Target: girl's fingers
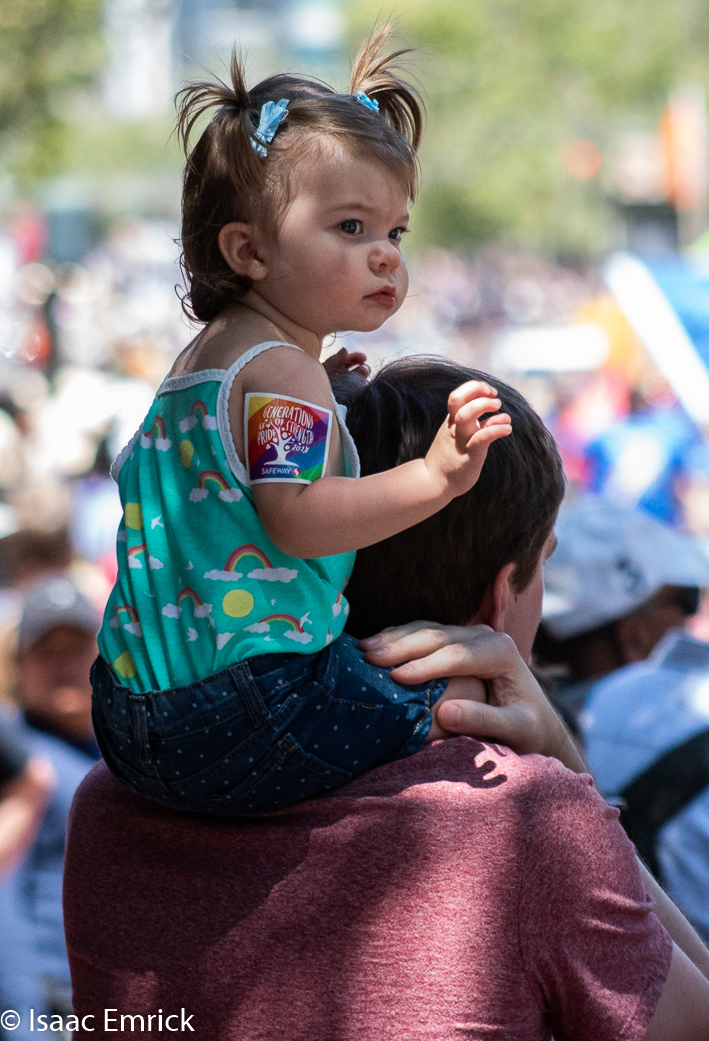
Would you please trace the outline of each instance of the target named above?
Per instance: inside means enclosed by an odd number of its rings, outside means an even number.
[[[356,351],[358,352],[348,352],[347,359],[347,365],[360,365],[366,362],[367,358],[366,354],[362,352]]]
[[[477,448],[488,446],[495,441],[502,438],[510,435],[513,431],[511,424],[502,422],[503,423],[486,425],[474,433],[466,445],[466,449]]]
[[[481,426],[484,428],[488,426],[503,425],[509,425],[511,428],[512,422],[508,413],[495,413],[482,421]]]
[[[456,428],[477,423],[481,417],[487,413],[496,412],[501,408],[501,402],[499,398],[492,396],[486,397],[479,397],[472,400],[463,405],[457,412],[455,418]]]
[[[459,409],[474,398],[495,398],[497,393],[491,385],[484,381],[473,380],[465,383],[460,386],[449,395],[448,402],[449,412],[454,420]]]

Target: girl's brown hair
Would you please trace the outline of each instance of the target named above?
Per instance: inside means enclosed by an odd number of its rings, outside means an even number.
[[[291,74],[273,75],[248,91],[238,55],[232,54],[230,86],[221,81],[195,83],[179,91],[177,131],[187,158],[183,181],[182,208],[182,268],[188,290],[182,304],[188,316],[205,323],[250,289],[251,280],[232,271],[221,254],[217,238],[222,228],[232,221],[254,222],[275,238],[279,220],[292,197],[292,174],[299,161],[321,148],[325,139],[333,139],[359,155],[379,160],[404,182],[411,200],[416,194],[418,172],[417,155],[423,124],[423,105],[417,90],[398,75],[398,61],[407,49],[382,56],[381,51],[393,31],[389,25],[375,31],[356,57],[351,69],[350,94],[339,94],[324,83]],[[263,158],[253,147],[262,107],[268,101],[277,102],[284,97],[288,102],[288,114]],[[198,120],[212,108],[218,109],[192,150],[189,138]],[[363,91],[380,106],[378,114],[355,99],[356,92]]]

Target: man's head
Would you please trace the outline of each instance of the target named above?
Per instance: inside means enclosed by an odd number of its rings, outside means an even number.
[[[348,395],[348,423],[360,455],[363,475],[383,471],[425,454],[447,414],[447,399],[452,390],[467,380],[482,379],[492,382],[501,400],[501,409],[512,417],[513,434],[491,445],[478,483],[428,520],[378,544],[358,552],[347,594],[351,609],[348,631],[361,638],[387,627],[423,618],[443,624],[468,624],[478,613],[485,598],[505,568],[513,595],[524,592],[537,574],[543,551],[548,542],[564,491],[562,464],[551,435],[526,400],[512,388],[485,374],[439,358],[413,358],[387,365],[360,392]]]
[[[571,680],[579,680],[601,676],[623,666],[646,658],[669,628],[682,625],[698,609],[699,587],[709,585],[709,561],[697,542],[671,529],[641,510],[623,508],[589,496],[564,509],[557,526],[558,546],[547,570],[543,620],[535,650],[542,661],[567,666]]]
[[[26,593],[18,631],[16,700],[31,722],[45,729],[71,740],[84,740],[91,736],[91,687],[88,673],[97,653],[96,633],[100,625],[98,613],[69,580],[58,576],[32,585]]]

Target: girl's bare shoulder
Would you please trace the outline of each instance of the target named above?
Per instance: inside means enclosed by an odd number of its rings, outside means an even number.
[[[238,311],[217,316],[203,328],[177,358],[169,376],[179,376],[210,369],[221,369],[228,370],[242,355],[261,342],[280,339],[269,322],[262,320],[254,320],[251,314],[242,315]]]

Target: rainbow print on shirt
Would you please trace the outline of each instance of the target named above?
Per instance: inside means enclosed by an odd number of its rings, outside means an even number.
[[[154,446],[157,451],[168,451],[173,442],[167,437],[164,419],[160,416],[156,416],[153,425],[147,433],[145,432],[141,435],[140,442],[142,447],[148,449]]]
[[[245,631],[261,634],[271,632],[271,626],[275,623],[285,623],[286,627],[283,636],[296,642],[306,644],[312,641],[313,636],[305,631],[304,624],[311,624],[307,613],[299,620],[289,614],[273,614],[245,627]]]
[[[333,412],[298,399],[275,396],[261,392],[246,394],[244,422],[250,484],[273,481],[309,484],[323,476],[327,462]]]
[[[221,473],[215,470],[205,470],[199,474],[197,486],[190,493],[190,501],[197,502],[204,500],[209,494],[210,488],[217,490],[218,496],[223,502],[238,502],[244,494],[237,488],[231,487]]]
[[[212,604],[203,602],[199,596],[193,588],[186,586],[179,591],[176,604],[166,604],[162,609],[162,613],[165,617],[174,618],[178,618],[185,603],[191,603],[193,608],[193,613],[195,618],[209,618],[211,623]]]
[[[118,604],[110,621],[111,628],[119,628],[122,623],[124,629],[133,635],[140,637],[143,636],[142,628],[139,621],[138,615],[134,607],[129,604]],[[127,623],[125,620],[127,616]]]
[[[204,577],[212,580],[234,582],[244,577],[244,572],[237,569],[245,558],[252,557],[262,565],[248,572],[247,577],[256,580],[288,583],[298,576],[297,569],[282,567],[274,568],[266,554],[254,544],[250,543],[238,547],[231,553],[223,570],[215,569],[205,572]]]
[[[207,407],[202,400],[197,400],[193,404],[189,414],[180,421],[179,428],[182,433],[186,433],[192,429],[201,421],[203,428],[207,430],[217,430],[217,418],[209,414]]]
[[[128,549],[127,554],[128,566],[132,569],[143,569],[141,557],[146,551],[146,544],[142,543]],[[158,570],[163,568],[163,562],[149,554],[148,559],[149,566],[151,570]]]

